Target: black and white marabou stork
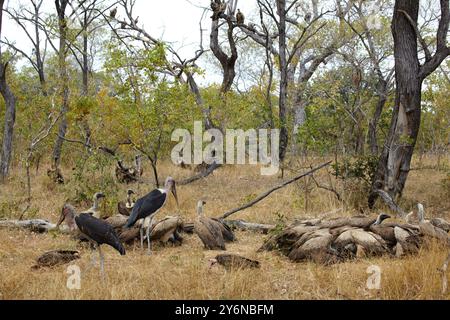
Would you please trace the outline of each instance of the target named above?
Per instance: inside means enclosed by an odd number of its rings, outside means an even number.
[[[131,228],[138,220],[142,220],[141,223],[140,232],[141,248],[143,248],[143,230],[146,224],[147,226],[146,234],[148,246],[148,254],[151,254],[150,243],[150,231],[153,219],[156,214],[165,204],[167,200],[169,191],[171,191],[175,199],[178,207],[178,200],[176,191],[175,180],[171,177],[167,177],[166,179],[164,188],[158,188],[153,190],[149,193],[136,201],[133,207],[132,212],[125,226],[127,228]]]
[[[118,251],[121,255],[125,255],[125,249],[113,227],[105,221],[94,217],[88,213],[83,213],[77,214],[72,206],[68,204],[65,204],[62,210],[61,217],[57,224],[57,228],[65,219],[72,220],[67,222],[73,225],[73,220],[81,233],[93,244],[97,247],[100,258],[100,270],[103,277],[104,271],[104,258],[101,249],[101,245],[105,244],[109,245]]]

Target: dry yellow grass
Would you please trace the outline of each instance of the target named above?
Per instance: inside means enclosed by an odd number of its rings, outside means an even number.
[[[261,261],[261,268],[257,270],[244,270],[228,272],[220,267],[208,268],[208,260],[219,252],[204,250],[198,238],[193,235],[184,235],[185,241],[181,247],[170,247],[154,246],[154,255],[148,256],[138,247],[128,247],[126,256],[121,256],[111,248],[104,246],[106,261],[106,281],[101,281],[98,265],[90,266],[91,251],[74,241],[68,235],[35,234],[22,230],[0,229],[0,299],[450,299],[450,294],[441,295],[441,279],[438,269],[447,255],[446,249],[434,243],[417,255],[399,259],[385,257],[359,260],[327,267],[309,263],[292,263],[285,257],[275,252],[256,252],[263,242],[265,235],[248,232],[237,232],[238,242],[227,245],[228,252],[241,254]],[[217,216],[245,201],[252,194],[256,195],[278,182],[278,177],[260,177],[258,167],[223,167],[206,179],[178,189],[180,201],[181,214],[187,222],[195,218],[195,202],[201,198],[206,199],[205,214]],[[276,192],[255,206],[239,213],[233,217],[256,222],[277,223],[277,214],[283,214],[288,223],[296,217],[315,216],[343,207],[337,215],[355,214],[356,210],[340,204],[330,192],[314,189],[305,197],[306,181],[301,181]],[[450,206],[447,195],[439,183],[445,176],[445,172],[434,170],[412,170],[402,201],[405,206],[411,205],[417,201],[424,203],[428,216],[450,217]],[[66,287],[67,275],[66,270],[67,266],[31,271],[35,258],[44,251],[64,248],[81,250],[82,259],[75,261],[82,271],[81,290],[71,290]],[[60,187],[52,187],[44,173],[33,178],[33,215],[55,221],[66,198]],[[20,176],[21,172],[15,171],[11,180],[6,186],[0,186],[0,204],[21,202],[24,198],[24,181]],[[367,268],[372,265],[380,266],[382,273],[380,290],[370,290],[365,286],[368,278]],[[161,169],[161,176],[166,176],[169,172],[176,178],[188,176],[190,172],[165,164]],[[174,203],[169,203],[168,207],[159,213],[159,217],[175,212]],[[143,194],[149,187],[140,184],[139,194]],[[323,171],[320,176],[324,182],[328,181]],[[128,186],[119,186],[120,190],[125,190]]]

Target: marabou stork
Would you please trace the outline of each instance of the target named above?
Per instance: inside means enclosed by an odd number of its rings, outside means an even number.
[[[143,248],[143,237],[144,239],[143,230],[146,225],[147,227],[146,233],[148,248],[148,254],[151,255],[150,242],[150,231],[153,219],[156,214],[166,203],[169,191],[171,191],[175,199],[178,207],[178,200],[176,191],[175,180],[169,176],[166,179],[164,188],[158,188],[153,190],[149,193],[136,201],[133,207],[132,212],[124,228],[131,228],[138,220],[142,220],[140,231],[141,248]]]
[[[71,205],[65,204],[62,210],[61,217],[57,224],[57,228],[65,219],[72,220],[68,222],[69,225],[75,223],[82,234],[98,249],[100,260],[100,267],[102,278],[104,275],[104,258],[101,249],[101,245],[105,244],[109,245],[118,251],[121,255],[125,255],[125,250],[117,234],[112,226],[104,220],[96,218],[87,213],[83,213],[77,214]]]

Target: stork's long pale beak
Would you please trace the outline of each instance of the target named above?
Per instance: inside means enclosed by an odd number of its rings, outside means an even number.
[[[64,221],[66,216],[65,213],[65,208],[62,208],[62,210],[58,223],[56,224],[56,228],[58,228],[60,224]]]

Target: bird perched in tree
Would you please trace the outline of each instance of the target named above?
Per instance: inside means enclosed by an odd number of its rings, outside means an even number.
[[[134,19],[134,24],[138,25],[136,24],[138,24],[139,17],[140,16],[136,17],[135,21]]]
[[[101,245],[105,244],[109,245],[118,251],[121,255],[125,255],[125,249],[113,227],[105,221],[94,217],[87,213],[83,213],[77,214],[72,206],[66,204],[63,208],[60,220],[57,225],[58,226],[66,219],[71,220],[68,224],[76,224],[79,230],[98,250],[100,258],[100,270],[103,277],[104,271],[104,258],[101,249]]]
[[[248,29],[253,32],[257,31],[256,30],[256,25],[254,23],[250,22],[248,25]]]
[[[127,28],[126,27],[126,23],[122,22],[121,23],[120,28],[123,29]]]
[[[309,24],[311,20],[311,14],[312,13],[308,12],[306,13],[304,18],[305,22]]]
[[[221,265],[228,270],[234,269],[255,268],[260,268],[260,262],[255,260],[240,256],[236,254],[219,254],[213,259],[209,260],[210,264],[210,268],[217,263]]]
[[[244,24],[245,18],[243,14],[240,10],[241,9],[238,9],[236,15],[236,20],[238,24]]]
[[[35,265],[31,268],[35,270],[44,267],[51,267],[67,263],[80,258],[79,252],[74,250],[54,250],[46,252],[37,258]]]
[[[117,8],[115,7],[111,10],[110,10],[109,14],[110,18],[113,18],[114,19],[117,13]]]
[[[172,192],[178,207],[178,200],[176,190],[176,185],[175,180],[171,177],[167,177],[165,183],[165,188],[158,188],[153,190],[142,198],[138,199],[133,207],[132,212],[125,226],[126,228],[130,228],[139,220],[143,220],[141,224],[140,233],[141,243],[141,247],[143,247],[143,228],[147,225],[147,232],[148,254],[151,254],[150,243],[150,230],[152,226],[152,222],[154,217],[159,210],[164,206],[167,201],[168,196],[168,192]]]

